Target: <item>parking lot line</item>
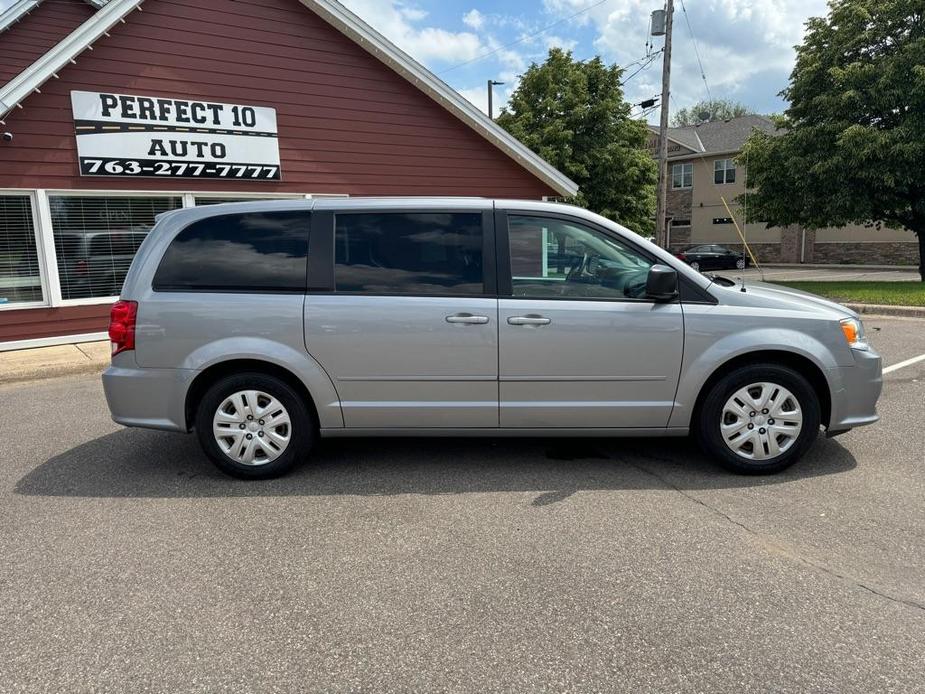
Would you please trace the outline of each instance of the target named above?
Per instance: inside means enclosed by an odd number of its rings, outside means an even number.
[[[890,366],[883,369],[883,374],[886,374],[919,362],[925,360],[925,354],[923,354],[911,358]]]

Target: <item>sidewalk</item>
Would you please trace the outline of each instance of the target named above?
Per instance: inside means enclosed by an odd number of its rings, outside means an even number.
[[[73,345],[63,345],[5,352],[0,352],[0,384],[5,384],[38,379],[87,373],[100,372],[110,364],[110,344],[107,340]]]

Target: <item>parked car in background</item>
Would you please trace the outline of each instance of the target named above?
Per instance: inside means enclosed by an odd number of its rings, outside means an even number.
[[[196,433],[206,454],[223,472],[245,478],[276,477],[305,460],[318,437],[385,436],[695,436],[704,449],[721,464],[741,473],[776,473],[798,460],[825,426],[830,436],[878,420],[875,407],[882,385],[880,357],[867,345],[858,315],[845,307],[805,293],[756,282],[743,289],[729,278],[707,278],[626,228],[585,210],[554,203],[476,199],[352,199],[253,202],[184,209],[164,214],[140,246],[111,315],[112,364],[102,377],[113,420],[124,425]]]
[[[741,253],[720,245],[712,244],[694,246],[676,254],[677,258],[687,263],[693,269],[697,271],[724,269],[746,269],[749,265],[748,258]]]

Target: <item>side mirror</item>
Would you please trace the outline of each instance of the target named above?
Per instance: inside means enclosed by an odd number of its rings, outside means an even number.
[[[646,297],[658,301],[670,301],[678,296],[678,280],[677,273],[674,269],[662,264],[655,264],[649,269],[646,286]]]

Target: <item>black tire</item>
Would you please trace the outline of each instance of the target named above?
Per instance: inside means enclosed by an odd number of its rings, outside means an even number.
[[[202,449],[213,463],[224,473],[242,479],[266,479],[282,476],[306,459],[315,441],[317,428],[313,415],[301,396],[283,380],[270,375],[259,373],[243,373],[224,377],[211,386],[200,400],[195,416],[195,428]],[[238,461],[226,454],[213,435],[213,420],[218,409],[229,396],[244,390],[260,391],[277,399],[290,415],[289,443],[279,456],[271,461],[260,464],[249,465]]]
[[[821,409],[818,396],[809,382],[799,373],[788,367],[772,364],[755,364],[737,368],[719,379],[708,392],[698,412],[697,421],[693,423],[695,435],[701,447],[727,469],[740,474],[772,474],[782,471],[797,462],[818,437],[821,417]],[[752,384],[763,382],[777,384],[789,390],[798,401],[803,417],[802,428],[790,447],[778,456],[758,461],[750,460],[735,453],[724,441],[720,428],[723,421],[723,410],[727,401],[737,391]]]

